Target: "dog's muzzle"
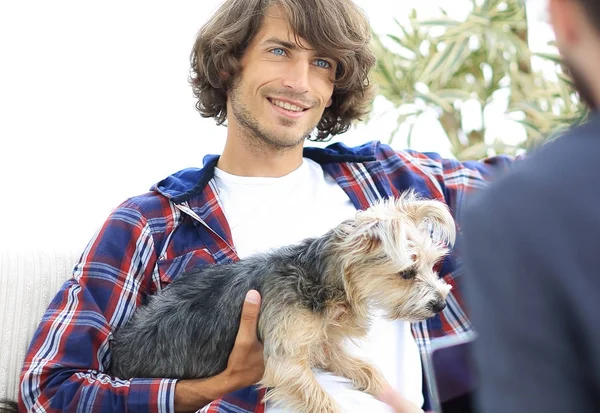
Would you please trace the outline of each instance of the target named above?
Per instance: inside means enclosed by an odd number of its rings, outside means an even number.
[[[444,300],[435,300],[430,303],[430,307],[433,313],[439,313],[445,309],[446,305],[446,301]]]

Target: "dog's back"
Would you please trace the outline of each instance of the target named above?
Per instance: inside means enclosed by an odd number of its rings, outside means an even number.
[[[248,289],[260,289],[259,280],[248,275],[236,274],[234,263],[221,266],[209,266],[181,275],[163,290],[148,298],[148,303],[138,308],[130,320],[115,332],[111,344],[111,353],[110,374],[125,379],[136,377],[179,378],[200,378],[209,377],[225,369],[228,355],[232,349],[239,324],[239,318],[244,297]]]
[[[270,316],[286,305],[298,305],[316,312],[323,311],[322,304],[330,299],[332,294],[322,283],[314,248],[321,249],[320,243],[332,234],[328,234],[318,239],[306,240],[297,245],[281,248],[266,254],[256,255],[235,263],[209,266],[181,275],[163,290],[148,298],[148,303],[138,308],[130,320],[115,332],[111,344],[110,375],[125,379],[134,377],[179,378],[183,379],[210,377],[224,370],[239,327],[239,320],[244,299],[248,290],[255,289],[262,295],[261,315],[266,311]],[[277,306],[277,310],[269,311],[269,306]],[[261,339],[261,322],[259,321],[259,339]]]

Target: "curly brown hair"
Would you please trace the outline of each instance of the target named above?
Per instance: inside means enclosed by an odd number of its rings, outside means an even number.
[[[199,32],[190,56],[191,66],[190,82],[197,100],[195,107],[203,117],[213,117],[219,125],[227,119],[226,92],[240,70],[240,60],[248,45],[259,30],[267,8],[275,3],[282,7],[296,36],[296,42],[302,48],[299,37],[308,42],[318,51],[336,60],[338,64],[331,107],[326,108],[317,126],[318,133],[312,140],[324,141],[330,136],[346,132],[354,120],[362,120],[369,111],[374,95],[374,85],[369,82],[369,74],[375,63],[375,58],[370,48],[371,31],[364,13],[350,0],[226,0],[213,17]]]

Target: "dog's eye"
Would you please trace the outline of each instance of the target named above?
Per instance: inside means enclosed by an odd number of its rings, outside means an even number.
[[[399,274],[403,279],[408,280],[416,277],[417,273],[417,271],[414,267],[410,267],[400,272]]]

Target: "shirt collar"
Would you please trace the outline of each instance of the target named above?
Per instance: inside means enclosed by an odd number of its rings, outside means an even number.
[[[151,190],[157,191],[163,195],[171,199],[171,201],[178,204],[188,201],[201,193],[209,182],[214,176],[214,170],[220,156],[212,154],[204,157],[203,162],[204,166],[201,168],[189,168],[178,172],[166,178],[152,186]],[[375,161],[375,142],[368,143],[357,147],[350,147],[338,142],[324,148],[314,147],[305,147],[303,151],[303,156],[312,160],[322,165],[330,163],[343,163],[366,162]]]

